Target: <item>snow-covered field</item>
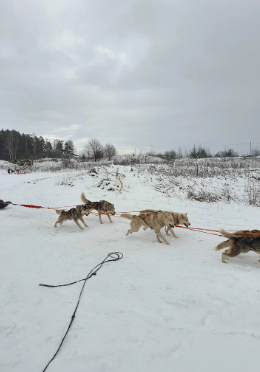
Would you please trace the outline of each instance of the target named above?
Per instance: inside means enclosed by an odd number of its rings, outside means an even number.
[[[125,234],[129,227],[129,220],[113,217],[113,225],[103,216],[104,225],[100,225],[97,216],[84,217],[89,227],[82,231],[71,221],[64,222],[63,226],[53,227],[58,215],[51,209],[31,209],[12,205],[0,211],[1,228],[0,241],[0,372],[41,372],[55,352],[68,326],[78,298],[82,283],[68,287],[52,289],[40,287],[38,283],[61,284],[84,278],[95,265],[102,261],[109,252],[120,251],[124,256],[122,260],[106,264],[86,285],[74,323],[59,353],[47,370],[51,372],[144,372],[175,371],[180,372],[259,371],[260,323],[260,263],[256,254],[250,253],[229,260],[227,264],[221,263],[221,252],[212,250],[223,238],[177,228],[178,239],[169,236],[170,246],[158,243],[153,230],[141,231],[126,237]],[[260,219],[259,208],[231,202],[209,203],[187,200],[181,192],[173,196],[155,190],[155,177],[130,167],[109,166],[100,168],[96,176],[85,171],[67,171],[56,173],[7,174],[6,170],[0,170],[0,199],[10,200],[14,203],[58,207],[81,203],[80,194],[83,190],[86,196],[93,201],[104,199],[114,203],[118,212],[133,211],[149,208],[187,212],[192,226],[203,228],[248,229],[259,228]],[[119,193],[120,184],[114,175],[118,169],[126,191]]]

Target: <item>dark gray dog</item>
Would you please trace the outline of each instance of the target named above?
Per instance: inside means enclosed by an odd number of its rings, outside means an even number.
[[[79,205],[74,208],[71,208],[71,209],[67,211],[63,210],[56,210],[56,213],[59,214],[59,217],[54,226],[55,227],[57,227],[57,223],[58,223],[62,224],[64,221],[69,220],[73,220],[78,226],[82,231],[83,229],[79,223],[78,220],[81,220],[86,228],[87,227],[88,227],[83,219],[84,214],[85,215],[89,215],[89,209],[87,206],[83,205]]]
[[[254,251],[260,255],[260,230],[245,230],[237,231],[233,233],[229,233],[224,230],[220,230],[220,233],[225,237],[229,238],[229,239],[221,243],[215,247],[215,250],[220,250],[226,247],[230,248],[223,253],[222,254],[222,262],[226,264],[225,257],[234,257],[242,253],[246,253],[250,251]]]

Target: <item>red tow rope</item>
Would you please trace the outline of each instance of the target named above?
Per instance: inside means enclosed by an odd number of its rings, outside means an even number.
[[[55,210],[59,208],[44,207],[35,205],[33,205],[19,204],[15,204],[15,203],[10,202],[8,203],[16,206],[20,206],[29,208],[42,209],[51,209]]]
[[[203,230],[207,230],[209,229],[204,229],[188,227],[177,225],[175,225],[174,227],[176,227],[190,230],[203,233],[214,235],[222,237],[222,235],[211,232],[208,231],[219,231],[217,230],[213,230],[205,231]],[[168,226],[169,227],[165,226],[165,232],[167,233],[170,229],[170,227],[174,228],[173,227],[174,226]]]

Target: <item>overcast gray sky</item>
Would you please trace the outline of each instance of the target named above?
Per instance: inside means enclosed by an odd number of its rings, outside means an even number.
[[[16,130],[49,138],[72,139],[79,151],[89,138],[97,138],[103,143],[113,143],[120,152],[147,150],[153,146],[155,152],[181,148],[190,149],[194,144],[208,147],[213,153],[231,145],[235,150],[245,153],[249,150],[249,141],[259,147],[260,138],[260,0],[254,0],[74,0],[0,0],[0,128]]]

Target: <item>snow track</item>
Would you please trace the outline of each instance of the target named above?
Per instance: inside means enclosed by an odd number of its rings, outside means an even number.
[[[56,358],[48,368],[48,372],[145,372],[175,371],[180,372],[217,372],[221,371],[254,372],[259,370],[258,354],[260,341],[260,263],[255,252],[229,259],[227,264],[221,263],[221,253],[213,250],[222,238],[176,228],[177,240],[169,236],[170,246],[159,244],[153,231],[141,231],[125,237],[130,221],[112,217],[113,225],[103,216],[104,225],[100,225],[97,217],[92,215],[84,218],[89,227],[81,231],[71,220],[54,229],[57,214],[50,210],[37,210],[14,206],[9,206],[0,212],[1,228],[0,259],[0,372],[41,372],[56,350],[67,327],[81,288],[80,283],[70,287],[51,289],[39,287],[39,283],[60,284],[83,278],[99,262],[111,251],[121,251],[125,257],[119,262],[108,264],[93,278],[87,282],[76,318],[63,346]],[[155,180],[125,167],[110,167],[109,172],[115,172],[119,168],[125,187],[129,192],[108,191],[97,186],[107,172],[103,169],[95,178],[83,172],[44,173],[19,175],[0,174],[0,198],[16,203],[31,204],[54,207],[81,203],[80,196],[82,190],[91,201],[105,199],[113,203],[118,211],[137,210],[149,208],[187,212],[192,226],[204,228],[248,229],[259,228],[259,209],[232,203],[209,204],[186,200],[183,195],[169,197],[154,189]],[[73,187],[60,184],[62,177],[73,178]],[[111,183],[106,187],[116,186],[117,181],[111,176]]]

